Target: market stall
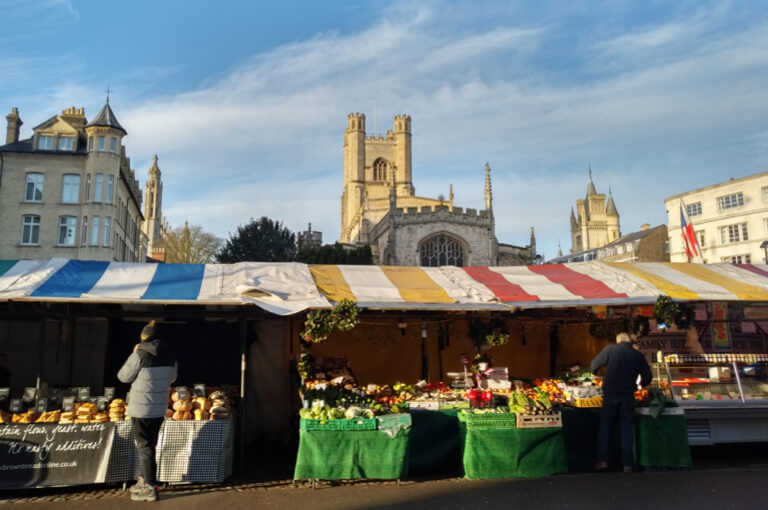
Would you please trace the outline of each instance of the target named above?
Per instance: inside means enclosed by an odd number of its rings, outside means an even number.
[[[77,388],[62,395],[61,409],[46,411],[42,408],[52,405],[47,398],[35,399],[36,407],[23,412],[8,412],[0,410],[0,469],[10,474],[2,480],[0,487],[7,488],[54,486],[100,483],[128,482],[136,479],[140,472],[138,453],[134,444],[130,421],[125,415],[125,403],[121,398],[99,397],[84,397],[84,388]],[[224,392],[216,390],[204,396],[175,399],[161,428],[157,446],[158,481],[166,483],[220,482],[232,474],[235,423],[231,401]],[[191,388],[177,388],[172,395],[194,394]],[[21,402],[14,398],[10,405],[15,411]],[[197,389],[205,395],[204,388]]]
[[[238,264],[176,265],[130,264],[53,259],[3,264],[0,279],[0,319],[7,322],[0,335],[13,367],[27,382],[10,386],[8,396],[18,399],[24,386],[69,386],[73,378],[89,376],[94,387],[103,386],[109,357],[67,353],[67,364],[53,363],[61,348],[86,331],[98,337],[102,346],[114,340],[116,316],[120,326],[160,316],[175,323],[203,317],[189,329],[220,328],[237,344],[236,353],[226,352],[240,367],[240,397],[244,405],[237,419],[241,429],[255,430],[269,416],[269,433],[294,429],[301,440],[300,421],[287,403],[295,402],[289,366],[305,367],[308,353],[318,359],[343,354],[355,371],[357,388],[364,391],[371,385],[390,388],[369,396],[389,408],[401,395],[392,388],[396,382],[445,384],[458,391],[449,373],[468,367],[476,371],[489,348],[494,366],[508,368],[508,381],[519,380],[528,384],[540,376],[561,376],[562,368],[575,360],[585,364],[608,342],[615,328],[634,328],[638,317],[650,317],[659,296],[668,296],[674,303],[706,308],[706,314],[695,319],[705,337],[723,329],[715,324],[752,322],[759,325],[753,336],[762,337],[760,350],[718,340],[709,347],[714,352],[766,352],[760,311],[768,300],[768,266],[726,264],[604,263],[594,262],[545,266],[474,268],[443,267],[435,268],[247,263]],[[429,472],[434,464],[455,463],[464,440],[459,437],[458,411],[439,408],[412,412],[407,464],[417,472]],[[684,411],[689,438],[700,422],[690,417],[706,408],[709,441],[724,437],[714,427],[724,415],[732,416],[749,411],[754,434],[739,437],[755,438],[764,420],[753,413],[764,401],[759,387],[747,397],[743,387],[738,390],[742,404],[708,404],[706,390],[697,391],[695,400],[674,395]],[[365,316],[353,329],[335,328],[328,343],[316,343],[316,337],[298,338],[312,314],[288,317],[306,311],[330,311],[347,299]],[[561,432],[569,468],[572,464],[570,431],[578,414],[563,410]],[[651,359],[660,348],[652,347],[664,335],[653,320],[655,329],[641,338]],[[762,384],[765,371],[744,363],[732,371]],[[715,315],[715,303],[730,303],[733,313],[741,306],[759,309],[749,318],[745,309],[725,318]],[[448,434],[453,423],[457,434],[446,441],[431,441],[433,431]],[[204,356],[192,349],[187,349],[188,366]],[[14,358],[32,350],[31,363],[17,363]],[[269,321],[278,325],[273,332],[253,325]],[[679,460],[647,460],[653,463],[679,464]],[[29,349],[29,336],[34,338],[37,349]],[[376,413],[376,419],[391,413],[390,409]],[[710,395],[730,395],[710,388]],[[43,324],[31,336],[32,324]],[[686,378],[671,375],[672,384]],[[20,326],[18,316],[29,322]]]

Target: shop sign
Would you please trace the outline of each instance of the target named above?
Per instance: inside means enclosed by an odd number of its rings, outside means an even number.
[[[654,316],[654,307],[651,305],[644,305],[635,307],[634,316],[640,316],[649,318]]]
[[[716,350],[732,350],[729,327],[727,322],[717,322],[727,320],[728,316],[728,305],[724,302],[714,302],[711,304],[712,308],[712,317],[714,322],[712,324],[712,333],[713,345]]]
[[[685,338],[678,335],[672,336],[653,335],[640,338],[637,341],[637,348],[650,360],[655,360],[657,351],[661,351],[665,354],[674,353],[684,353],[688,352]]]
[[[764,320],[768,319],[768,307],[762,306],[745,306],[743,309],[743,314],[744,318],[748,319],[757,320]]]
[[[104,483],[112,446],[114,431],[114,422],[82,424],[7,424],[0,428],[0,488],[16,488],[30,486],[70,485],[100,483]]]

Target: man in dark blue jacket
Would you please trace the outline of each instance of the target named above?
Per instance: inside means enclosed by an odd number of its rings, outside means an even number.
[[[152,321],[141,330],[140,343],[134,346],[133,352],[127,359],[117,374],[118,379],[125,383],[132,383],[127,398],[127,415],[131,417],[134,440],[139,454],[142,475],[130,491],[132,500],[141,501],[157,501],[155,452],[160,428],[164,420],[168,402],[170,385],[176,379],[177,371],[176,359],[168,347],[156,335],[155,325]]]
[[[607,469],[610,447],[611,433],[617,413],[620,421],[621,443],[621,455],[624,472],[634,472],[633,441],[633,427],[635,400],[634,393],[638,384],[645,387],[652,381],[652,373],[644,355],[632,347],[628,333],[622,332],[617,335],[616,344],[607,346],[591,361],[590,371],[595,374],[601,367],[606,367],[605,375],[603,379],[603,399],[598,440],[598,457],[597,470],[601,471]]]

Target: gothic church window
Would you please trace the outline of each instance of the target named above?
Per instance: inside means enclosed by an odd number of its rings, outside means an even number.
[[[373,173],[372,177],[374,181],[387,181],[387,169],[388,165],[385,159],[379,158],[374,161],[373,166]]]
[[[459,242],[452,238],[444,235],[438,235],[423,242],[420,247],[420,265],[424,267],[436,267],[448,265],[457,266],[464,266],[464,248]]]

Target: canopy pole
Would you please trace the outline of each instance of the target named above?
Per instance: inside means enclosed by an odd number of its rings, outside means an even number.
[[[239,467],[240,473],[243,473],[245,465],[245,433],[246,413],[245,390],[246,379],[247,331],[247,322],[244,316],[240,315],[240,322],[241,369],[240,384],[240,415],[239,448]]]

